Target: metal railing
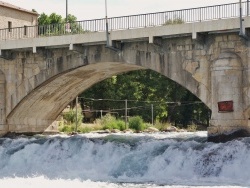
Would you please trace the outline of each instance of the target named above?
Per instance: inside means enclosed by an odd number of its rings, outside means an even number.
[[[234,18],[239,17],[239,3],[229,3],[231,4],[226,4],[211,6],[195,8],[179,10],[153,13],[134,15],[125,16],[119,17],[112,17],[108,19],[109,27],[110,30],[122,30],[140,28],[160,26],[167,25],[187,23],[198,22],[230,18]],[[81,34],[88,32],[101,32],[105,31],[106,27],[106,23],[105,18],[101,19],[89,20],[82,21],[78,21],[73,23],[51,24],[52,25],[18,27],[12,28],[0,29],[0,40],[21,39],[64,35]],[[242,16],[249,16],[249,4],[247,0],[246,2],[242,2]]]

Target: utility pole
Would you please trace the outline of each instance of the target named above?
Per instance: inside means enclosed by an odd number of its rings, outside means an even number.
[[[247,0],[247,16],[249,16],[249,0]]]
[[[106,27],[106,38],[107,42],[106,40],[106,46],[109,47],[110,46],[109,41],[109,35],[108,22],[107,9],[107,0],[105,0],[105,13]]]
[[[66,24],[68,21],[68,0],[66,0]]]

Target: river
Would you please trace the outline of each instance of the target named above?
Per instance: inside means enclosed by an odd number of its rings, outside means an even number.
[[[58,187],[63,188],[146,188],[212,188],[216,187],[225,188],[235,188],[250,187],[250,138],[244,138],[224,143],[212,143],[206,141],[207,132],[197,132],[195,133],[165,133],[143,134],[110,134],[106,135],[94,134],[87,134],[71,136],[60,135],[48,136],[39,135],[31,137],[21,136],[15,139],[5,138],[0,138],[0,188],[54,188]]]

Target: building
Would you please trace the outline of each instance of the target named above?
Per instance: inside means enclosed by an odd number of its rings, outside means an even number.
[[[0,29],[4,29],[8,28],[11,33],[11,28],[18,27],[33,26],[38,24],[38,18],[39,14],[35,12],[24,9],[8,3],[1,1],[0,2]]]

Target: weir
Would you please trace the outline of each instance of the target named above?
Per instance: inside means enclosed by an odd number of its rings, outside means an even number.
[[[62,188],[66,185],[77,187],[106,187],[111,188],[138,187],[157,188],[161,187],[168,188],[195,187],[218,187],[222,188],[249,187],[250,183],[249,176],[250,165],[248,165],[250,158],[250,142],[249,138],[219,144],[205,142],[206,138],[206,132],[197,132],[195,133],[181,133],[178,135],[174,133],[162,134],[147,134],[139,136],[135,134],[117,135],[96,135],[94,134],[57,137],[24,137],[12,139],[6,138],[1,138],[0,163],[0,184],[6,187],[13,187],[24,184],[22,187],[40,187],[45,185],[52,188],[53,181],[59,181]],[[100,186],[101,182],[106,185]],[[26,180],[26,184],[22,183]],[[92,186],[88,184],[92,182]],[[85,182],[86,185],[81,185]]]
[[[43,132],[57,117],[67,104],[79,94],[96,83],[108,77],[133,70],[146,69],[151,69],[175,81],[190,91],[212,110],[212,115],[208,132],[209,141],[222,141],[231,137],[233,133],[237,136],[249,136],[250,97],[249,70],[250,63],[248,35],[248,29],[250,25],[247,2],[242,2],[242,16],[245,20],[239,19],[239,4],[235,3],[215,6],[130,16],[109,18],[108,22],[110,26],[109,37],[106,37],[104,19],[82,21],[70,24],[70,30],[65,30],[66,25],[62,24],[43,26],[32,26],[12,28],[10,33],[9,28],[0,30],[0,71],[0,100],[1,120],[0,131],[2,135],[8,132]],[[177,24],[173,22],[176,18],[175,14],[180,16],[181,22]],[[109,43],[112,48],[106,48],[107,38]]]

